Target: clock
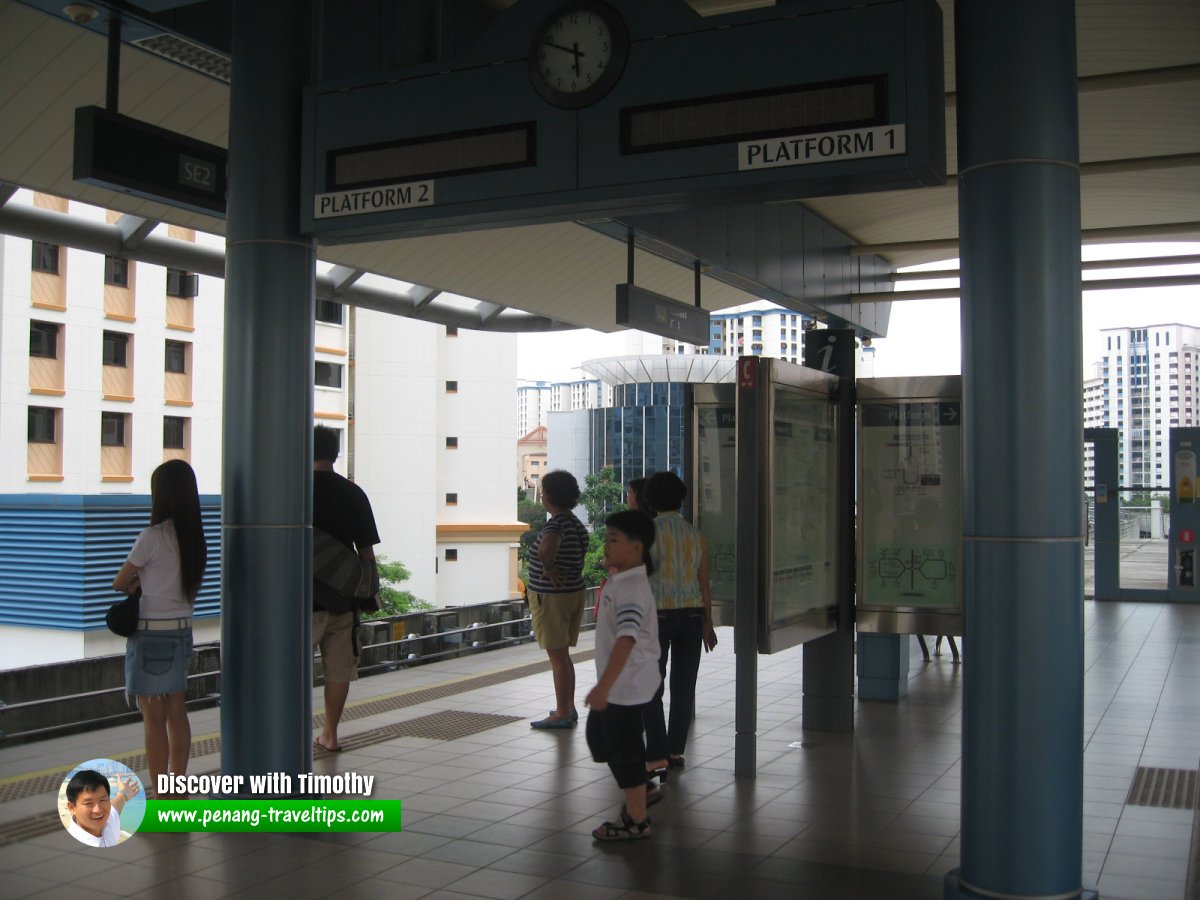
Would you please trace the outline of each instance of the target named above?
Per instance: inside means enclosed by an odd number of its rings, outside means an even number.
[[[548,17],[535,33],[529,52],[529,72],[534,87],[542,97],[555,106],[567,109],[579,109],[592,104],[607,94],[621,77],[628,56],[629,42],[628,31],[623,20],[613,8],[598,0],[572,0],[561,6]]]

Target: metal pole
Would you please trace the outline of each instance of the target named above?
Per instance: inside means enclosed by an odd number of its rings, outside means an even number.
[[[118,113],[121,52],[121,37],[122,25],[119,15],[114,14],[110,20],[109,27],[107,50],[106,91],[106,110],[111,113]]]

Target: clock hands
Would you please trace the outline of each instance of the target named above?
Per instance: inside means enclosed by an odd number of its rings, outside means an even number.
[[[573,54],[574,58],[573,66],[577,75],[580,75],[580,58],[587,55],[584,51],[580,51],[578,47],[578,43],[574,43],[572,47],[568,47],[557,44],[547,39],[544,44],[549,47]]]

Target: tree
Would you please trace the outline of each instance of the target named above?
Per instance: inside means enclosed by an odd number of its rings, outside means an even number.
[[[605,519],[609,514],[627,508],[623,502],[624,486],[616,477],[615,469],[609,465],[596,473],[585,476],[585,487],[582,491],[580,502],[586,510],[591,528],[594,533],[602,533]]]
[[[363,615],[364,620],[434,609],[431,604],[416,597],[409,591],[400,590],[398,586],[411,577],[411,572],[399,561],[391,562],[384,556],[378,556],[376,562],[380,577],[380,593],[383,604],[383,608],[377,612]]]

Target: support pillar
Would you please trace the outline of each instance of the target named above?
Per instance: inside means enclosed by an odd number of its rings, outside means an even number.
[[[956,8],[956,50],[964,398],[964,557],[966,645],[972,652],[964,673],[961,868],[946,878],[946,897],[1067,898],[1081,892],[1083,752],[1082,509],[1081,497],[1082,403],[1079,170],[1074,4],[1071,0],[979,0]]]
[[[895,635],[860,632],[857,638],[858,697],[863,700],[880,700],[895,701],[907,695],[910,663],[910,634]]]
[[[312,390],[315,319],[315,244],[298,232],[302,86],[309,80],[312,21],[311,4],[263,0],[233,4],[233,64],[230,107],[230,184],[227,225],[223,454],[222,595],[222,771],[237,774],[299,773],[311,770],[311,554]]]

